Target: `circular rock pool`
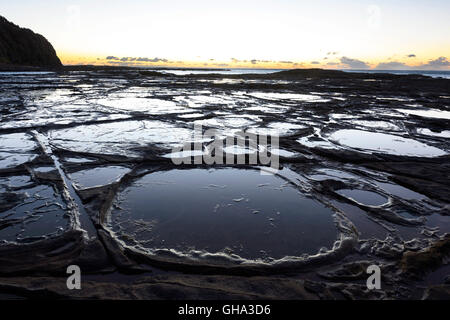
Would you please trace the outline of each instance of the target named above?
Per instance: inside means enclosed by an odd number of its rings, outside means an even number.
[[[220,169],[175,169],[150,173],[132,182],[120,190],[114,204],[108,226],[121,240],[130,245],[137,245],[147,250],[168,249],[184,254],[195,251],[234,255],[246,259],[278,259],[287,256],[299,256],[303,254],[315,254],[323,247],[331,248],[338,237],[338,232],[334,218],[334,211],[320,202],[304,195],[292,183],[277,175],[262,175],[259,170],[249,169],[224,168]]]

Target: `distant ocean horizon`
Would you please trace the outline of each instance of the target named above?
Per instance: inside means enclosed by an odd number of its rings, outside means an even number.
[[[372,69],[368,70],[360,69],[362,70],[345,69],[341,69],[339,70],[347,72],[368,73],[386,73],[402,75],[405,74],[413,74],[429,76],[435,78],[442,77],[440,78],[450,79],[450,71],[442,70],[374,70]]]
[[[193,68],[189,68],[189,70],[182,70],[182,68],[177,68],[172,70],[168,69],[160,70],[164,72],[180,75],[189,74],[210,74],[214,73],[219,74],[267,74],[292,69],[270,69],[248,68],[231,68],[212,70],[213,69],[203,70],[200,67],[198,71]],[[450,71],[440,70],[384,70],[362,69],[326,69],[329,70],[335,70],[347,72],[364,73],[386,73],[402,75],[411,74],[415,74],[429,76],[435,78],[441,78],[450,79]]]
[[[283,71],[291,70],[293,69],[276,69],[254,68],[219,68],[215,69],[209,68],[185,68],[179,67],[175,68],[165,67],[137,67],[143,69],[150,69],[165,73],[180,75],[193,74],[267,74]],[[411,74],[423,75],[435,78],[439,78],[450,79],[450,70],[385,70],[363,69],[325,69],[328,70],[333,70],[357,73],[385,73],[402,75]],[[9,74],[13,75],[28,74],[38,74],[51,73],[54,71],[1,71],[0,74]]]

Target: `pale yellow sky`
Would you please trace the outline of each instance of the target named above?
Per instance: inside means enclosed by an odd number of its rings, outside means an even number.
[[[421,1],[348,1],[317,0],[313,2],[288,0],[272,1],[263,0],[195,1],[164,0],[150,1],[137,0],[121,1],[84,0],[69,2],[50,0],[36,0],[12,1],[0,0],[3,15],[13,22],[42,34],[52,43],[64,64],[89,64],[169,66],[282,68],[311,67],[337,68],[432,69],[450,70],[450,1],[441,0]]]

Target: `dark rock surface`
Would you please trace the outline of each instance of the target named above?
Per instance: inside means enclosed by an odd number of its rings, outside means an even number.
[[[62,66],[61,62],[57,56],[53,47],[50,43],[44,36],[35,33],[31,30],[17,26],[0,15],[0,68],[8,68],[9,65],[16,65],[38,67],[56,68]]]
[[[427,289],[424,295],[423,299],[426,300],[446,300],[450,299],[450,286],[448,285],[435,285],[437,286],[432,286]]]
[[[269,75],[174,75],[140,69],[72,66],[50,73],[25,73],[19,77],[0,75],[0,140],[0,270],[0,294],[15,298],[170,299],[448,299],[449,215],[450,103],[449,80],[414,76],[356,74],[342,81],[346,73],[308,70],[285,71]],[[224,132],[240,128],[281,130],[280,148],[292,154],[280,157],[279,175],[302,195],[306,194],[332,209],[341,238],[331,247],[317,248],[318,254],[297,256],[275,262],[268,260],[243,264],[223,249],[223,255],[214,257],[206,251],[196,255],[172,254],[162,246],[147,246],[154,223],[129,215],[123,199],[130,187],[142,188],[141,177],[174,169],[175,164],[164,155],[172,150],[173,138],[190,139],[194,120]],[[81,266],[83,290],[68,291],[66,267],[73,264]],[[381,271],[381,289],[369,290],[366,285],[368,265],[378,265]],[[366,145],[347,144],[333,138],[333,134],[357,129]],[[214,169],[205,165],[186,165],[178,170]],[[399,140],[409,147],[405,155],[396,149]],[[361,198],[346,195],[345,190],[358,191]],[[386,199],[380,205],[371,203],[371,197]],[[286,192],[274,185],[277,195]],[[15,205],[24,200],[25,206]]]
[[[437,242],[432,246],[423,250],[417,252],[407,251],[403,256],[401,262],[401,266],[402,270],[410,276],[413,276],[423,274],[439,267],[450,253],[450,235],[447,234],[443,239]]]

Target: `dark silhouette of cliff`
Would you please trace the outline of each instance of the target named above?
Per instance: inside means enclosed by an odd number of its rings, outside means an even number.
[[[52,45],[48,42],[46,38],[28,29],[20,27],[10,22],[0,15],[0,65],[6,66],[11,65],[39,67],[57,68],[62,66],[60,59],[58,58]]]

